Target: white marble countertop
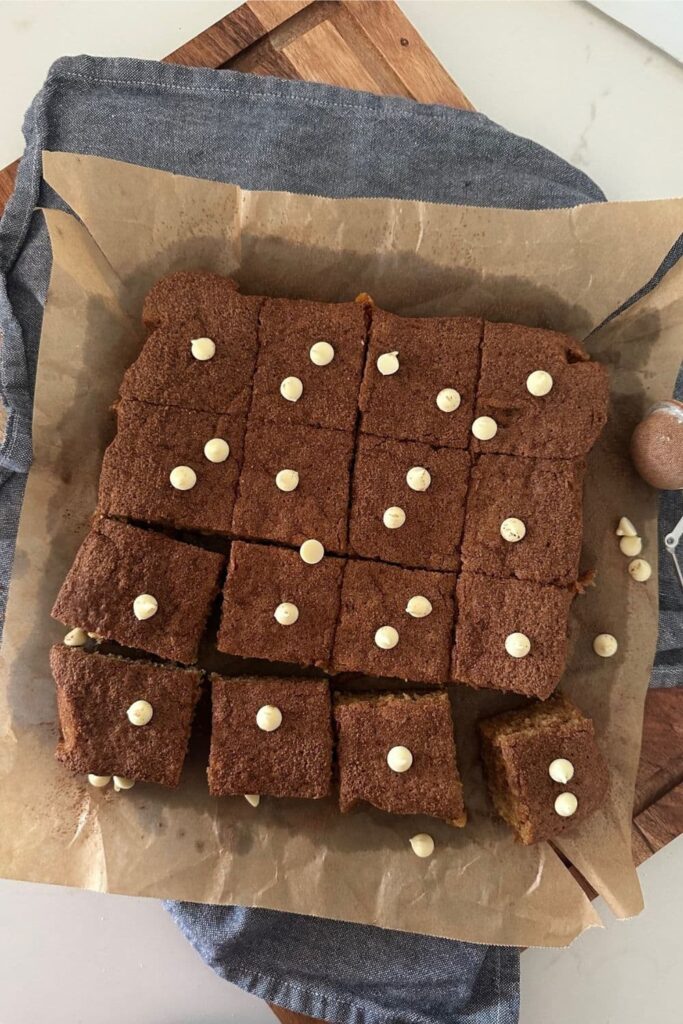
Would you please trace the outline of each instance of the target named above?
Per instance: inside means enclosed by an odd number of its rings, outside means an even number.
[[[509,129],[550,147],[593,177],[612,200],[658,198],[683,194],[683,70],[673,59],[587,5],[569,2],[438,2],[403,0],[401,6],[475,106]],[[79,1024],[120,1024],[182,1024],[271,1024],[274,1016],[262,1002],[221,981],[195,954],[157,902],[0,881],[0,1024]],[[683,837],[639,869],[648,909],[639,918],[584,935],[567,951],[528,950],[522,957],[522,1024],[643,1024],[680,1024],[680,907],[683,897]],[[167,53],[238,5],[223,0],[160,2],[5,2],[0,3],[0,96],[0,167],[21,152],[21,116],[56,56],[82,52],[155,58]]]

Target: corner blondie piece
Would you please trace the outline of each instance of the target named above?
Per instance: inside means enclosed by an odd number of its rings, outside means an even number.
[[[212,725],[210,757],[208,770],[209,790],[215,796],[246,794],[277,797],[323,798],[331,791],[333,749],[329,685],[326,680],[258,677],[241,677],[229,678],[212,675]],[[258,724],[257,715],[262,708],[268,708],[270,720]]]
[[[557,694],[544,703],[530,705],[518,711],[507,712],[479,722],[482,754],[490,796],[497,812],[516,832],[523,843],[528,844],[553,838],[587,818],[604,802],[609,783],[607,765],[597,745],[593,723],[565,696]]]
[[[343,566],[342,558],[325,557],[316,564],[305,564],[298,551],[235,541],[232,545],[217,642],[219,651],[240,656],[324,667],[329,667],[335,625],[339,608]]]
[[[583,348],[574,339],[557,332],[513,324],[486,322],[484,330],[481,367],[475,415],[494,418],[498,428],[493,438],[483,441],[472,438],[472,450],[490,453],[503,453],[549,459],[574,459],[584,457],[596,442],[606,422],[609,397],[608,375],[604,366],[591,360]],[[547,393],[537,396],[530,392],[527,385],[528,377],[538,371],[550,375],[552,387]]]
[[[413,570],[371,561],[348,560],[344,573],[339,620],[334,643],[333,668],[336,672],[355,672],[439,685],[447,682],[454,621],[455,574]]]
[[[582,540],[583,479],[585,468],[582,460],[546,460],[495,455],[482,455],[473,467],[467,499],[467,511],[462,543],[462,561],[465,570],[501,578],[519,578],[541,583],[572,584],[578,579]]]
[[[197,671],[97,654],[57,644],[50,651],[50,663],[56,686],[61,735],[55,756],[73,771],[102,776],[119,776],[131,780],[152,782],[171,787],[178,786],[187,750],[194,710],[200,694],[201,673]],[[138,701],[146,701],[151,707],[151,718],[143,725],[134,725],[126,713]]]
[[[219,578],[225,562],[224,556],[141,528],[102,518],[97,520],[83,542],[52,609],[52,617],[67,625],[77,626],[100,637],[186,664],[194,664],[212,603],[219,591]]]
[[[458,621],[456,627],[452,679],[473,687],[502,690],[545,699],[553,692],[559,682],[566,663],[569,608],[574,595],[573,590],[516,580],[500,580],[464,573],[459,577],[457,588]]]
[[[479,351],[483,322],[477,318],[405,318],[373,308],[371,334],[367,361],[360,394],[361,430],[369,434],[467,449],[473,415],[479,360]],[[378,367],[378,358],[397,353],[398,370],[383,374]],[[457,398],[449,402],[450,395],[439,397],[447,388],[457,392]]]
[[[359,435],[353,475],[349,544],[350,551],[361,556],[412,567],[455,571],[459,564],[459,548],[463,524],[470,465],[470,458],[467,452],[413,442]],[[392,509],[398,509],[400,526],[387,525],[386,518],[391,525]]]
[[[121,401],[117,408],[118,431],[114,439],[105,452],[100,476],[98,508],[105,515],[202,532],[229,534],[240,468],[246,418],[246,407],[238,417],[147,404],[135,401]]]
[[[447,693],[429,694],[335,694],[334,712],[337,734],[340,810],[345,813],[363,801],[381,810],[396,814],[425,814],[440,818],[455,826],[462,827],[467,821],[457,764],[450,703]]]

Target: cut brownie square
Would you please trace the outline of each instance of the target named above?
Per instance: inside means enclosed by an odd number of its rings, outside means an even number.
[[[248,398],[256,359],[258,314],[263,300],[259,297],[241,295],[232,281],[210,274],[170,275],[157,284],[146,300],[144,315],[146,322],[155,328],[146,341],[138,358],[124,374],[120,394],[124,399],[135,399],[153,404],[235,415],[240,415]]]
[[[99,486],[99,511],[106,515],[204,532],[229,533],[241,462],[247,408],[238,416],[204,413],[131,401],[121,401],[118,405],[118,432],[104,454]]]
[[[565,696],[557,694],[544,703],[531,705],[519,710],[501,714],[479,722],[482,754],[489,791],[496,811],[517,833],[523,843],[528,844],[553,838],[586,818],[603,803],[609,786],[608,768],[596,742],[594,724]]]
[[[582,540],[582,491],[585,466],[582,460],[541,460],[500,455],[482,455],[473,467],[467,501],[467,511],[462,544],[462,557],[464,570],[502,578],[513,577],[544,583],[570,584],[577,580]]]
[[[606,422],[609,397],[609,383],[605,367],[590,360],[584,349],[573,339],[561,333],[514,324],[485,323],[481,369],[476,405],[476,417],[491,417],[497,424],[497,433],[488,441],[472,440],[473,450],[555,459],[574,459],[586,455],[598,438]],[[530,376],[539,372],[541,379],[537,388],[532,380],[530,386],[541,394],[532,394],[527,385]]]
[[[223,556],[144,529],[102,518],[97,520],[82,544],[52,609],[53,617],[64,624],[78,626],[103,638],[186,664],[194,663],[212,603],[219,590],[219,579],[225,560]]]
[[[464,573],[459,578],[457,588],[458,620],[456,629],[452,679],[473,687],[508,691],[544,699],[556,688],[564,669],[567,653],[568,615],[574,592],[570,589],[517,580],[501,580]]]
[[[353,434],[305,426],[252,422],[248,428],[238,496],[233,518],[233,533],[249,538],[278,541],[298,546],[309,537],[318,538],[326,550],[342,553],[346,550],[351,461],[353,456]]]
[[[321,798],[329,794],[331,788],[333,744],[329,687],[326,680],[255,677],[224,678],[212,675],[212,730],[208,776],[210,793],[215,796],[246,794],[279,797]],[[271,721],[257,724],[257,714],[268,707]]]
[[[338,672],[350,671],[433,684],[448,682],[450,649],[453,636],[455,575],[403,568],[370,561],[348,561],[344,572],[341,606],[333,653],[333,669]]]
[[[354,467],[350,521],[349,548],[355,554],[408,566],[456,570],[459,564],[459,547],[464,517],[470,462],[468,453],[454,449],[433,447],[427,444],[359,435]],[[385,522],[403,522],[395,528]]]
[[[354,302],[337,304],[285,299],[267,299],[261,311],[259,336],[260,345],[254,385],[251,415],[253,419],[353,431],[356,423],[358,396],[365,351],[365,311],[362,304]],[[283,390],[291,397],[284,397]]]
[[[343,559],[327,557],[312,565],[304,562],[297,551],[262,545],[233,542],[227,578],[224,590],[221,621],[217,642],[218,649],[223,652],[242,656],[307,665],[328,667],[339,606],[343,565]]]
[[[370,434],[463,448],[468,447],[475,397],[482,323],[479,318],[404,318],[376,309],[372,312],[372,324],[368,356],[360,394],[361,430]],[[378,368],[378,358],[397,353],[398,369],[394,373],[391,359],[384,375]]]
[[[201,672],[92,653],[58,644],[50,651],[50,663],[56,686],[61,735],[55,756],[73,771],[102,776],[116,776],[174,787],[178,785],[187,750],[194,710],[200,694]],[[127,712],[138,701],[147,702],[151,708],[151,717],[144,725],[132,724]]]
[[[405,693],[377,694],[335,694],[334,713],[337,734],[340,810],[345,813],[362,801],[381,810],[397,814],[424,814],[443,819],[450,824],[461,827],[467,822],[457,763],[449,696],[442,692],[422,695]]]

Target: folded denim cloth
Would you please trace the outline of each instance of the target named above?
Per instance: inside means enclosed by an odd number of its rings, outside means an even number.
[[[26,146],[15,193],[0,224],[0,395],[8,411],[7,435],[0,451],[0,612],[4,607],[25,480],[31,460],[30,421],[43,307],[49,279],[50,249],[44,225],[35,206],[66,207],[41,180],[41,150],[48,149],[98,155],[203,178],[234,182],[248,189],[270,189],[331,196],[385,196],[447,203],[532,209],[604,201],[603,193],[586,175],[533,142],[511,134],[480,114],[310,84],[132,60],[79,57],[58,60],[27,114],[24,127]],[[519,1012],[519,952],[513,949],[482,946],[264,910],[176,903],[167,908],[203,958],[225,978],[269,1000],[319,1018],[351,1024],[513,1024]],[[654,675],[659,685],[673,685],[683,643],[680,622],[681,597],[669,583],[663,566],[664,647]],[[664,496],[662,518],[672,525],[675,514]],[[680,254],[679,248],[669,256],[669,266]]]

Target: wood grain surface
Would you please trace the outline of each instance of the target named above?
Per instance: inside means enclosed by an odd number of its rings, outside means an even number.
[[[460,87],[454,82],[398,7],[390,0],[250,0],[166,57],[166,62],[190,66],[238,70],[288,79],[315,81],[467,109],[474,109]],[[683,831],[683,690],[658,690],[647,694],[642,751],[634,808],[633,841],[636,863],[642,862]],[[12,192],[17,162],[0,172],[0,213]],[[274,1014],[285,1024],[302,1024],[313,1019],[273,1006]]]

